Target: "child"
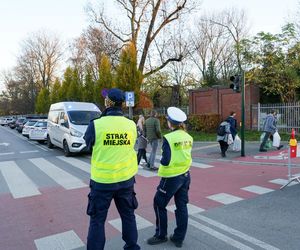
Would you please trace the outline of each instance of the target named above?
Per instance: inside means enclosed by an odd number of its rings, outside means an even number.
[[[143,158],[147,164],[148,160],[147,162],[146,150],[148,141],[145,136],[144,136],[142,132],[139,132],[138,141],[137,140],[138,146],[138,152],[137,156],[138,164],[139,165],[141,159],[143,156]]]

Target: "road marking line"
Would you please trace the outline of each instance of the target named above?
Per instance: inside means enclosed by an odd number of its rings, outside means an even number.
[[[253,250],[253,248],[249,247],[248,246],[225,235],[206,226],[205,226],[198,222],[194,220],[189,218],[188,223],[188,224],[193,226],[198,229],[222,241],[223,241],[229,245],[230,245],[238,249],[245,250]]]
[[[78,159],[74,158],[67,157],[63,156],[57,156],[57,158],[77,168],[81,170],[90,174],[90,170],[91,166],[90,164]]]
[[[221,223],[211,219],[205,216],[198,214],[194,214],[193,217],[197,218],[203,221],[227,232],[238,237],[247,241],[264,249],[271,250],[279,250],[279,249],[275,247],[257,239],[253,237],[234,229],[225,225]]]
[[[207,196],[206,198],[219,202],[223,204],[229,204],[243,200],[243,198],[242,198],[225,193],[218,193],[220,194],[210,195],[212,196]]]
[[[9,152],[5,153],[0,153],[0,155],[11,155],[16,153],[14,152]]]
[[[137,230],[140,230],[149,227],[150,227],[154,225],[149,221],[147,220],[135,213],[137,228]],[[119,218],[112,220],[108,221],[109,223],[110,224],[119,231],[122,232],[122,222],[120,218]]]
[[[142,167],[140,168],[139,166],[138,172],[137,174],[144,177],[152,177],[157,176],[157,171],[155,171],[147,170]]]
[[[19,198],[35,196],[35,195],[39,195],[41,194],[38,189],[34,182],[24,173],[14,161],[5,161],[0,163],[0,170],[2,173],[12,195],[15,199]]]
[[[215,167],[215,166],[202,163],[194,162],[192,162],[191,166],[198,168],[202,168],[203,169]]]
[[[274,184],[283,185],[287,184],[288,182],[288,180],[286,179],[273,179],[275,180],[270,180],[269,182]],[[293,184],[293,182],[289,184],[289,186],[297,184],[297,183],[294,182]]]
[[[192,152],[193,151],[204,149],[211,148],[219,146],[219,144],[215,144],[211,145],[203,146],[192,148]]]
[[[85,247],[85,245],[82,241],[72,229],[71,231],[69,231],[57,234],[34,240],[35,245],[38,250],[50,250],[54,249],[61,250],[66,250],[77,249],[83,247]]]
[[[57,183],[63,187],[68,190],[73,189],[81,188],[83,187],[87,187],[87,185],[82,181],[76,177],[63,170],[59,168],[55,165],[48,161],[42,158],[33,158],[29,160],[42,171],[46,174]]]
[[[273,189],[268,189],[270,188],[261,187],[256,185],[252,185],[250,186],[249,186],[241,188],[243,190],[257,194],[263,194],[268,193],[274,191]]]
[[[206,210],[204,209],[203,209],[194,205],[190,204],[187,204],[188,212],[189,215],[191,215],[203,212],[204,211]],[[167,206],[166,209],[169,211],[174,213],[176,208],[176,207],[175,203],[174,205]]]
[[[32,153],[40,152],[37,150],[33,150],[31,151],[22,151],[18,152],[21,154]]]

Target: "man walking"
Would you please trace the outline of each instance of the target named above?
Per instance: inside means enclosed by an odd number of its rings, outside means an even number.
[[[271,110],[269,114],[267,116],[264,122],[263,128],[263,132],[265,133],[264,137],[260,145],[260,147],[259,151],[262,152],[266,152],[267,150],[265,147],[267,141],[270,137],[272,140],[272,136],[277,130],[276,124],[277,122],[276,116],[277,114],[275,110]],[[284,145],[281,145],[276,149],[280,150],[283,146]]]
[[[152,110],[149,118],[145,120],[144,131],[145,135],[149,142],[151,146],[151,151],[148,164],[147,165],[148,168],[152,170],[157,170],[158,168],[154,166],[155,158],[158,145],[158,141],[161,137],[161,133],[160,122],[158,118],[157,117],[157,112],[154,110]]]
[[[136,153],[134,147],[137,135],[137,130],[134,122],[124,117],[122,111],[122,104],[125,99],[123,91],[116,88],[109,90],[105,99],[106,110],[102,114],[100,118],[90,122],[84,137],[87,146],[92,149],[90,189],[87,213],[90,217],[90,222],[87,240],[87,250],[103,250],[105,243],[105,229],[104,227],[109,207],[112,199],[114,200],[122,221],[122,238],[125,242],[124,249],[138,250],[140,248],[137,242],[137,226],[134,211],[138,205],[134,190],[134,186],[135,180],[134,176],[138,170]]]

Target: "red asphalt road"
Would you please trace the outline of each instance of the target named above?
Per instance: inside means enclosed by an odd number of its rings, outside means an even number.
[[[35,249],[34,240],[55,234],[71,230],[74,230],[85,244],[88,226],[88,216],[85,214],[87,202],[88,187],[74,190],[66,190],[60,187],[40,189],[41,195],[25,198],[15,199],[9,194],[0,195],[0,248],[5,250],[26,249]],[[280,185],[270,183],[269,181],[278,178],[287,179],[287,168],[282,166],[250,165],[238,163],[216,161],[208,163],[216,167],[204,169],[192,167],[191,170],[192,181],[189,194],[190,198],[190,203],[207,210],[215,207],[222,206],[222,204],[211,200],[205,197],[220,193],[226,193],[247,199],[256,197],[258,195],[240,189],[252,185],[256,185],[273,189],[279,189]],[[154,224],[155,220],[154,212],[152,206],[152,202],[155,191],[159,181],[158,177],[145,178],[137,175],[135,188],[139,203],[139,207],[136,211],[137,214],[150,221]],[[107,222],[106,227],[106,233],[107,239],[121,234]],[[117,211],[113,203],[112,203],[107,220],[119,218]],[[169,212],[169,219],[173,221],[174,215]],[[253,161],[253,157],[249,159],[249,161]]]

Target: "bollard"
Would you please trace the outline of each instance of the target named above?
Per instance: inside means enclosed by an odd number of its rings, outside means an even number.
[[[290,157],[293,158],[297,157],[297,141],[295,137],[295,131],[293,127],[291,134],[291,138],[289,142],[290,150]]]

